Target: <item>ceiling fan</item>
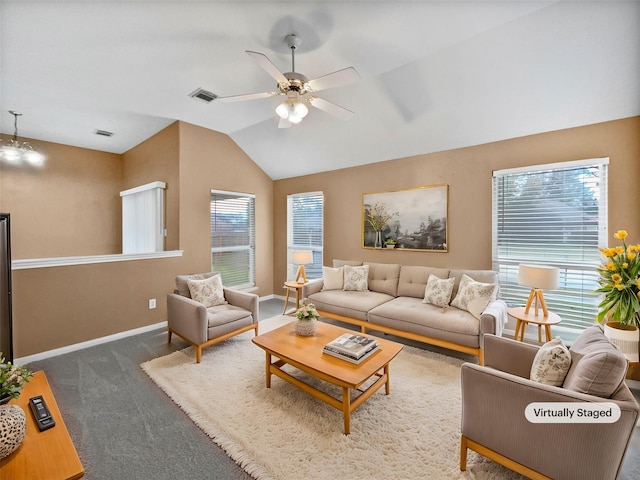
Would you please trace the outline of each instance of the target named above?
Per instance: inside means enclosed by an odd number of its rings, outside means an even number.
[[[295,71],[295,51],[302,41],[294,34],[289,34],[284,38],[291,51],[292,59],[292,67],[291,72],[282,73],[264,54],[247,50],[246,53],[271,76],[277,81],[277,91],[220,97],[221,101],[230,102],[250,100],[284,95],[288,98],[276,107],[276,113],[280,118],[278,128],[287,128],[302,121],[308,112],[308,105],[312,106],[341,119],[348,119],[355,113],[329,101],[316,96],[315,93],[322,90],[343,85],[357,81],[360,77],[354,68],[350,67],[310,80],[305,76]]]

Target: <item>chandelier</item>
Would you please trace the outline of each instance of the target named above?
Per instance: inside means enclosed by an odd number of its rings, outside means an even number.
[[[14,134],[12,139],[7,143],[3,144],[0,148],[0,160],[10,164],[18,165],[24,163],[34,166],[40,166],[44,164],[45,156],[38,152],[27,142],[22,142],[18,140],[17,118],[23,113],[11,110],[8,112],[14,116]]]

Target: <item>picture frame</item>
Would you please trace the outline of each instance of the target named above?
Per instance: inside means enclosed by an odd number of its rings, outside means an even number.
[[[362,208],[362,248],[441,252],[448,252],[448,184],[437,184],[401,190],[376,193],[363,193]]]

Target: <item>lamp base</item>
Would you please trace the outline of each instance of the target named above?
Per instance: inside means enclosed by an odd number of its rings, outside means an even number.
[[[296,283],[306,283],[307,281],[304,265],[300,265],[298,268],[295,279]]]
[[[549,313],[544,298],[543,293],[541,289],[532,288],[531,290],[525,306],[525,314],[529,313],[532,303],[534,304],[535,312],[536,317],[539,311],[539,307],[541,307],[544,317],[548,317]]]

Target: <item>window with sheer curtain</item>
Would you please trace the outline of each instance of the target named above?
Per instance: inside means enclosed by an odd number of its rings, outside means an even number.
[[[210,206],[211,228],[211,269],[221,273],[223,285],[246,288],[255,286],[255,196],[250,194],[228,192],[211,190]]]
[[[324,197],[321,191],[288,195],[287,200],[287,280],[293,280],[298,266],[291,263],[293,251],[312,251],[313,264],[305,265],[307,279],[318,278],[322,277],[323,253],[323,207]]]
[[[562,317],[561,328],[579,331],[594,323],[599,299],[594,290],[598,288],[596,267],[600,262],[599,248],[607,245],[607,171],[608,159],[587,160],[496,171],[493,176],[493,268],[499,272],[501,297],[511,305],[524,305],[531,287],[518,285],[518,265],[522,263],[555,266],[560,270],[560,284],[559,289],[543,293],[549,309]]]

